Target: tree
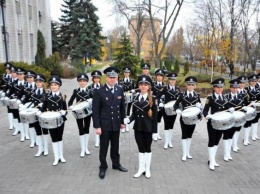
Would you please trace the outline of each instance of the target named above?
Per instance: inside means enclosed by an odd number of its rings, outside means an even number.
[[[189,62],[185,62],[184,67],[184,76],[188,74],[189,72],[189,66],[190,66]]]
[[[64,3],[62,11],[63,15],[60,19],[64,23],[61,28],[63,36],[62,45],[69,45],[70,50],[69,52],[72,62],[78,62],[82,60],[82,58],[86,57],[99,60],[102,54],[101,47],[102,47],[101,40],[105,38],[101,34],[102,28],[98,22],[99,18],[95,13],[97,9],[91,2],[91,0],[82,0],[78,1],[74,0],[64,0]]]
[[[59,54],[60,53],[56,52],[50,56],[49,57],[44,59],[43,62],[43,67],[52,73],[50,74],[52,75],[57,75],[61,77],[62,77],[63,73],[63,67],[60,63],[60,59]]]
[[[181,55],[183,51],[184,43],[183,29],[181,26],[174,34],[172,38],[169,41],[167,45],[167,56],[176,57],[174,58],[179,57],[181,56],[179,55]]]
[[[130,13],[133,15],[137,15],[138,25],[143,28],[142,23],[144,17],[147,14],[150,21],[148,26],[145,26],[145,32],[150,34],[150,40],[152,49],[151,54],[152,59],[155,61],[156,68],[160,68],[160,61],[165,52],[166,45],[168,41],[170,34],[171,34],[177,18],[184,1],[185,0],[171,1],[160,1],[158,6],[158,3],[150,0],[144,0],[140,3],[136,0],[131,1],[123,0],[112,0],[120,9],[123,16],[129,15],[126,13]],[[161,26],[156,25],[159,19],[157,18],[163,18],[162,23],[161,21]],[[141,41],[140,37],[142,37],[137,35],[137,40]],[[141,35],[143,31],[137,30],[136,31],[140,32],[140,36]],[[129,19],[131,17],[126,17],[126,18],[130,24]]]
[[[136,69],[137,65],[140,61],[139,57],[133,54],[134,52],[134,50],[132,46],[131,47],[131,42],[129,38],[126,34],[127,33],[123,33],[120,40],[119,41],[118,46],[115,50],[114,57],[113,56],[114,61],[113,65],[116,66],[122,73],[123,67],[127,66],[131,68],[131,75],[135,77],[136,75]]]
[[[174,65],[174,72],[178,74],[180,70],[179,63],[179,62],[176,58]]]
[[[59,43],[58,30],[58,26],[56,22],[52,21],[51,20],[51,24],[52,40],[52,53],[59,52]]]
[[[45,50],[46,48],[45,41],[42,33],[39,29],[37,32],[37,50],[35,58],[35,61],[36,65],[41,66],[39,67],[43,67],[43,61],[46,56]]]

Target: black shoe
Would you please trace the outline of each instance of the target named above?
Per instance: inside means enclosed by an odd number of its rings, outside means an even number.
[[[116,166],[111,167],[114,169],[118,169],[120,171],[124,172],[128,172],[128,170],[120,165],[121,166],[114,167]]]
[[[104,179],[105,177],[105,173],[107,172],[103,171],[100,171],[99,173],[99,177],[100,179]]]

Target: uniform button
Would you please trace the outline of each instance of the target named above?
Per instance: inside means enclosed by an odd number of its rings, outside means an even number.
[[[118,117],[119,119],[119,116]]]
[[[119,111],[118,112],[119,114]]]
[[[113,120],[113,117],[112,118]]]
[[[111,108],[113,108],[112,106]]]
[[[144,117],[143,114],[142,117]]]
[[[139,117],[139,115],[136,116]]]
[[[113,114],[113,112],[110,113]]]

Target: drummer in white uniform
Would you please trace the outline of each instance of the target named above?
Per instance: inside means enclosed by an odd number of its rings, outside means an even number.
[[[174,111],[175,109],[177,114],[182,114],[182,110],[184,110],[187,108],[196,107],[200,110],[199,111],[197,116],[199,121],[202,117],[201,112],[202,106],[200,98],[200,95],[195,92],[194,90],[196,86],[197,79],[193,76],[188,76],[185,80],[185,81],[187,85],[187,89],[185,92],[181,93],[179,97],[174,105]],[[185,162],[187,158],[192,160],[192,156],[190,154],[190,149],[192,137],[194,131],[196,126],[196,124],[185,124],[183,120],[183,119],[182,115],[180,118],[180,122],[182,133],[182,146],[183,152],[182,161]]]
[[[219,164],[216,163],[215,158],[218,147],[219,142],[222,136],[223,130],[218,130],[214,128],[211,121],[212,115],[218,112],[228,110],[233,113],[234,109],[235,108],[230,108],[228,101],[228,100],[223,94],[224,80],[223,78],[219,78],[215,80],[210,84],[213,86],[213,90],[214,90],[213,94],[208,96],[203,110],[203,114],[206,119],[208,119],[207,125],[209,141],[208,142],[209,165],[209,169],[213,171],[215,170],[215,167],[219,167]]]
[[[87,83],[89,80],[88,76],[84,73],[82,73],[77,76],[77,80],[79,84],[80,87],[76,89],[73,90],[73,93],[68,103],[69,109],[72,110],[73,108],[73,106],[72,105],[74,100],[76,99],[76,103],[84,102],[86,101],[91,104],[92,104],[92,99],[93,97],[91,92],[87,87]],[[83,118],[78,118],[76,119],[79,131],[80,142],[81,150],[80,157],[84,158],[85,154],[89,156],[90,152],[88,148],[89,136],[89,129],[90,125],[91,117],[92,114],[90,114]]]

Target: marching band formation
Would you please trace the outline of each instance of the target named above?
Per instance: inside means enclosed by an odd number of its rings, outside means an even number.
[[[250,145],[250,136],[253,141],[259,140],[258,133],[258,122],[260,115],[260,74],[254,74],[248,77],[242,76],[229,81],[230,90],[227,94],[223,94],[225,80],[221,77],[212,82],[213,93],[208,96],[204,105],[202,105],[199,94],[195,91],[197,78],[193,76],[189,76],[185,79],[186,87],[182,92],[176,84],[177,74],[173,72],[167,74],[161,69],[155,70],[155,81],[150,75],[150,65],[145,63],[142,67],[142,74],[138,78],[136,82],[130,78],[131,67],[123,67],[124,78],[118,80],[119,70],[115,67],[108,67],[103,72],[106,76],[106,83],[101,84],[102,73],[96,70],[91,73],[92,81],[90,85],[88,74],[82,73],[77,76],[78,87],[76,85],[67,104],[66,95],[60,93],[62,82],[58,76],[51,76],[48,81],[49,89],[45,85],[46,79],[43,75],[6,63],[5,66],[6,72],[1,78],[0,103],[7,108],[8,121],[10,130],[14,130],[13,135],[20,134],[20,141],[30,140],[30,147],[39,146],[35,157],[48,156],[48,137],[50,133],[54,157],[53,166],[66,162],[63,153],[63,134],[65,127],[66,116],[70,110],[76,120],[79,133],[80,157],[90,155],[89,146],[89,132],[91,120],[93,118],[93,126],[96,130],[95,139],[95,147],[99,147],[100,170],[99,176],[102,180],[105,176],[108,166],[106,160],[109,144],[111,145],[110,154],[113,168],[125,172],[129,171],[120,164],[119,143],[120,132],[129,132],[129,124],[133,122],[134,137],[139,151],[139,165],[138,172],[133,176],[137,178],[144,174],[147,179],[151,177],[151,166],[152,152],[151,147],[152,143],[162,139],[159,133],[164,133],[164,144],[163,149],[173,148],[172,141],[174,126],[177,115],[180,115],[182,155],[182,162],[193,158],[190,152],[192,137],[197,123],[201,121],[203,117],[207,119],[208,143],[208,168],[213,171],[219,165],[216,161],[216,155],[220,140],[223,139],[223,160],[227,162],[232,160],[231,151],[238,152],[238,141],[241,129],[244,135],[243,140],[244,147]],[[165,122],[162,127],[162,118]]]

